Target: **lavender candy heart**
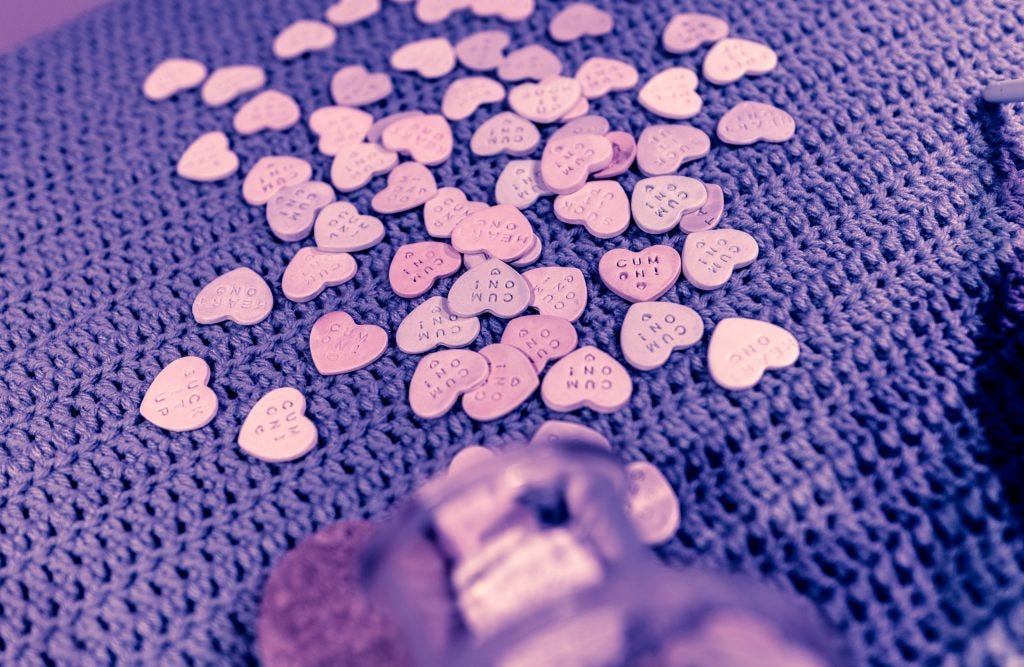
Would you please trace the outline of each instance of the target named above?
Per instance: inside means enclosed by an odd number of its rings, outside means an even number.
[[[646,232],[652,234],[662,234],[675,227],[686,213],[697,210],[707,202],[708,192],[703,183],[697,179],[676,175],[666,175],[642,179],[635,184],[631,199],[631,209],[633,218],[638,226]]]
[[[609,450],[611,449],[611,444],[604,436],[595,430],[577,423],[560,420],[546,420],[536,431],[530,441],[530,445],[540,445],[549,446],[587,444]]]
[[[218,277],[205,286],[196,296],[192,308],[193,317],[199,324],[213,324],[228,320],[243,325],[254,325],[262,321],[270,314],[273,304],[273,298],[269,287],[263,278],[247,267],[240,267]]]
[[[520,209],[525,209],[535,203],[538,198],[555,194],[552,190],[545,185],[540,174],[540,160],[510,160],[503,169],[495,184],[495,200],[500,204],[510,204]]]
[[[627,363],[640,370],[652,370],[663,366],[673,351],[689,348],[700,342],[704,332],[704,324],[698,313],[691,308],[679,304],[658,301],[634,303],[627,312],[620,333],[620,346]]]
[[[716,131],[718,138],[726,143],[734,145],[747,145],[762,141],[777,143],[789,140],[795,134],[795,121],[790,114],[769,104],[747,101],[742,101],[733,107],[719,120]]]
[[[480,333],[480,323],[477,317],[462,318],[449,311],[446,298],[441,296],[433,296],[417,306],[400,323],[395,336],[397,346],[404,352],[410,354],[421,354],[440,346],[451,348],[460,348],[471,344]]]
[[[500,30],[486,30],[471,34],[457,42],[455,46],[456,55],[460,63],[468,69],[476,71],[486,71],[496,69],[505,58],[504,50],[511,42],[508,33]]]
[[[759,253],[759,249],[756,240],[749,234],[740,230],[730,229],[715,229],[713,230],[694,232],[687,236],[682,253],[683,273],[689,283],[702,290],[710,290],[719,288],[727,282],[735,269],[747,266],[755,261]]]
[[[517,316],[530,305],[532,291],[527,280],[514,269],[500,260],[490,259],[461,275],[452,286],[448,295],[448,305],[452,313],[464,317],[475,316],[485,312],[507,319]]]
[[[680,230],[687,233],[710,230],[718,225],[724,215],[724,193],[720,185],[714,184],[704,184],[707,192],[707,200],[699,209],[688,211],[681,216],[679,223]]]
[[[644,129],[637,144],[637,164],[641,172],[646,176],[654,176],[674,173],[685,163],[704,157],[710,152],[710,137],[700,129],[685,124],[662,124],[650,126]]]
[[[267,204],[266,213],[268,223],[275,236],[284,241],[297,241],[306,238],[312,230],[318,211],[335,200],[335,194],[332,186],[319,182],[308,182],[297,185],[281,188]]]
[[[186,356],[173,361],[161,370],[145,393],[139,411],[144,418],[159,427],[171,431],[180,432],[198,429],[209,423],[218,411],[218,399],[209,386],[210,369],[205,360],[194,356]]]

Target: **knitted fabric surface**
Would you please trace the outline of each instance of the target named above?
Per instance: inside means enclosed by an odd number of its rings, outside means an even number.
[[[241,137],[230,129],[239,102],[213,110],[193,90],[156,104],[143,99],[140,82],[164,57],[195,57],[211,67],[251,62],[268,68],[269,86],[295,95],[305,115],[330,103],[331,73],[351,62],[386,71],[391,50],[416,38],[443,34],[453,41],[483,28],[505,27],[515,47],[538,41],[559,54],[570,74],[592,54],[634,62],[643,80],[673,63],[697,69],[706,49],[676,58],[659,47],[660,32],[674,10],[705,10],[728,19],[734,35],[763,40],[778,50],[780,64],[772,73],[721,87],[700,84],[705,108],[691,123],[712,134],[715,121],[741,99],[771,102],[797,118],[795,139],[734,149],[715,141],[709,156],[680,170],[725,188],[728,209],[723,224],[755,236],[762,255],[717,292],[698,292],[682,280],[663,298],[696,308],[709,330],[726,316],[754,317],[782,325],[799,339],[802,354],[795,367],[769,373],[753,390],[730,393],[709,380],[705,341],[652,372],[631,372],[636,392],[626,408],[605,416],[582,410],[575,417],[606,433],[625,460],[651,459],[679,493],[684,518],[677,539],[660,551],[670,562],[749,572],[814,601],[865,665],[992,663],[1024,652],[1024,615],[1013,606],[1024,596],[1021,381],[1024,274],[1016,247],[1022,216],[1021,127],[1013,112],[977,102],[983,84],[1020,73],[1024,62],[1024,7],[1016,0],[751,0],[594,2],[615,15],[615,34],[558,45],[546,36],[547,21],[561,5],[543,1],[528,21],[510,24],[460,13],[433,27],[419,24],[408,5],[385,3],[381,14],[344,29],[332,49],[282,63],[270,55],[274,34],[295,19],[321,17],[327,0],[131,0],[100,9],[0,60],[0,664],[244,664],[252,662],[259,593],[271,568],[295,542],[340,517],[379,517],[470,443],[502,448],[553,416],[536,395],[505,419],[477,424],[458,409],[437,420],[419,420],[408,407],[407,385],[419,358],[390,348],[381,360],[348,376],[320,377],[309,358],[308,333],[318,316],[338,308],[392,332],[415,303],[392,294],[386,270],[398,245],[427,239],[419,210],[385,217],[385,242],[359,255],[356,279],[301,305],[282,297],[279,277],[300,244],[276,240],[262,211],[240,197],[241,176],[264,154],[294,154],[312,162],[316,179],[327,180],[330,163],[303,122],[288,130]],[[526,211],[545,247],[539,265],[576,265],[588,276],[589,304],[577,327],[582,344],[594,344],[621,359],[617,330],[629,305],[596,280],[598,258],[609,248],[683,243],[679,232],[653,238],[636,229],[604,242],[554,218],[548,198]],[[303,391],[321,440],[308,456],[287,464],[266,464],[241,452],[234,441],[248,409],[268,390],[288,384]],[[143,393],[162,366],[187,353],[208,359],[221,410],[209,426],[183,435],[161,431],[138,416]],[[213,277],[244,264],[266,278],[274,292],[275,310],[257,326],[198,325],[189,312],[194,295]],[[471,133],[496,107],[454,124],[455,152],[435,173],[439,185],[460,186],[471,199],[492,201],[495,179],[508,158],[476,158],[467,150]],[[174,175],[175,160],[199,133],[225,130],[242,162],[241,172],[219,184],[195,184]],[[367,108],[376,116],[411,107],[434,112],[456,71],[436,82],[394,72],[395,94]],[[634,136],[657,119],[637,105],[634,90],[594,100],[592,110]],[[498,340],[505,322],[487,316],[474,349]],[[383,178],[347,198],[365,213]],[[635,168],[621,180],[628,192],[639,177]],[[451,277],[430,292],[446,294]]]

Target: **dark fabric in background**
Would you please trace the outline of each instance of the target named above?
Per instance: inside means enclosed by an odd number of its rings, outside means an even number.
[[[417,24],[410,5],[385,4],[383,13],[341,32],[335,48],[284,64],[271,57],[270,42],[293,19],[321,16],[326,0],[134,0],[111,5],[0,60],[0,662],[7,664],[237,664],[251,662],[260,589],[272,565],[298,540],[339,517],[379,516],[468,444],[501,445],[531,432],[549,414],[537,397],[495,424],[475,424],[459,410],[440,420],[420,421],[408,410],[405,387],[418,359],[391,348],[379,362],[350,376],[319,377],[308,355],[308,333],[317,316],[338,308],[393,331],[414,304],[391,294],[385,271],[397,245],[426,238],[419,211],[386,217],[387,239],[359,257],[356,279],[305,304],[288,303],[279,288],[283,267],[301,243],[280,243],[240,194],[241,175],[264,153],[303,155],[324,180],[330,167],[305,125],[242,139],[229,130],[235,108],[207,109],[195,91],[152,104],[139,93],[146,72],[168,55],[196,57],[211,67],[252,61],[268,68],[270,85],[296,96],[305,114],[329,102],[329,74],[347,62],[382,70],[392,49],[427,35],[461,36],[503,23],[461,13],[437,27]],[[531,20],[507,26],[516,47],[536,41],[553,47],[572,72],[589,55],[604,54],[635,62],[644,78],[673,63],[697,68],[704,52],[672,58],[657,46],[661,28],[676,9],[703,9],[728,18],[734,34],[768,41],[781,56],[774,73],[721,88],[700,84],[706,109],[692,122],[706,131],[741,98],[773,102],[796,116],[797,138],[781,146],[721,147],[681,172],[722,184],[727,194],[727,224],[755,235],[762,257],[718,291],[700,294],[682,281],[665,298],[693,306],[709,325],[732,314],[767,319],[789,328],[801,342],[801,361],[746,392],[725,392],[707,377],[705,342],[651,373],[631,372],[637,389],[628,408],[609,416],[577,415],[609,436],[623,457],[654,460],[677,489],[684,511],[678,540],[662,550],[670,560],[752,572],[816,602],[866,665],[937,664],[947,655],[999,661],[989,639],[1000,631],[1006,645],[1024,639],[1024,615],[1010,613],[1024,591],[1020,448],[1021,276],[1010,280],[1020,211],[1019,128],[1010,112],[978,105],[979,89],[993,77],[1022,74],[1024,8],[1015,0],[617,2],[594,0],[615,13],[616,34],[554,47],[544,33],[557,5],[543,1]],[[274,466],[243,455],[233,441],[248,409],[265,391],[286,384],[304,391],[322,440],[300,461]],[[208,359],[221,408],[211,426],[189,434],[167,434],[140,419],[136,408],[159,368],[186,353]],[[255,327],[196,325],[189,304],[203,283],[240,264],[266,276],[277,301],[271,317]],[[622,239],[600,241],[555,219],[546,199],[527,212],[545,243],[541,264],[568,263],[593,276],[602,251],[624,244],[636,250],[657,239],[681,247],[680,234],[653,239],[634,228]],[[221,184],[193,184],[173,175],[177,156],[201,131],[228,130],[244,169]],[[489,201],[504,158],[474,158],[467,149],[472,129],[496,110],[491,106],[455,126],[453,159],[434,170],[439,182]],[[615,334],[628,305],[591,277],[589,306],[577,326],[581,339],[620,356]],[[437,82],[396,73],[394,96],[369,108],[376,115],[407,108],[437,109],[446,84],[465,70]],[[636,134],[655,119],[634,103],[635,92],[607,95],[592,106],[616,127]],[[504,323],[488,317],[477,347],[498,339]],[[363,211],[384,180],[348,197]]]

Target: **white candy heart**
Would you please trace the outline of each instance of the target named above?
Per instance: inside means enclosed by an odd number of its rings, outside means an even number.
[[[340,106],[318,108],[309,116],[309,129],[319,136],[318,148],[324,154],[334,156],[346,145],[362,142],[374,121],[373,116],[363,110]]]
[[[678,498],[665,477],[657,467],[646,461],[638,461],[627,464],[626,469],[629,485],[627,508],[628,515],[639,538],[646,544],[652,546],[665,543],[673,537],[680,527],[681,516]]]
[[[499,66],[505,58],[504,51],[511,41],[508,33],[500,30],[485,30],[467,36],[455,44],[455,49],[458,60],[466,68],[475,71],[486,71],[493,70]]]
[[[580,83],[574,79],[558,75],[549,77],[538,83],[526,83],[515,86],[508,94],[508,104],[519,115],[539,123],[550,123],[559,119],[576,104],[582,95]]]
[[[466,196],[460,189],[452,187],[443,187],[438,189],[437,194],[424,205],[424,223],[428,233],[434,238],[450,238],[455,226],[465,218],[487,207],[486,203],[469,201]]]
[[[430,166],[435,166],[447,160],[453,148],[453,140],[450,125],[443,116],[435,114],[408,117],[397,121],[385,129],[382,135],[382,143],[385,148],[409,155],[417,162]]]
[[[395,69],[401,71],[414,71],[424,78],[431,79],[440,78],[453,70],[456,63],[455,51],[450,42],[445,38],[429,38],[408,43],[393,52],[390,59],[391,66]]]
[[[590,57],[582,64],[575,75],[575,79],[580,83],[583,96],[590,100],[601,97],[613,91],[624,91],[632,88],[639,82],[639,75],[637,69],[629,63],[614,59],[601,57]]]
[[[535,6],[534,0],[471,0],[470,10],[478,17],[486,17],[495,16],[509,22],[523,21],[533,13]]]
[[[144,96],[153,101],[160,101],[168,98],[179,92],[193,88],[199,85],[207,77],[207,67],[202,63],[193,59],[171,58],[160,62],[150,73],[144,81],[142,88]]]
[[[748,145],[762,140],[775,143],[787,141],[792,138],[795,132],[795,120],[790,114],[769,104],[747,101],[741,101],[719,119],[716,132],[721,141],[734,145]]]
[[[328,8],[325,13],[325,18],[334,25],[339,26],[351,25],[377,14],[381,8],[381,0],[340,0]]]
[[[270,155],[260,159],[247,174],[242,187],[243,198],[251,205],[261,205],[269,201],[281,188],[298,184],[308,181],[312,174],[312,169],[307,161],[291,156]]]
[[[498,259],[490,259],[462,274],[453,284],[448,295],[448,306],[452,313],[464,317],[469,317],[488,312],[502,318],[509,319],[520,314],[529,306],[532,293],[529,282],[513,268]]]
[[[658,301],[634,303],[627,312],[620,333],[620,345],[626,360],[631,366],[640,370],[652,370],[663,366],[673,351],[689,348],[700,342],[704,332],[704,324],[698,313],[689,307],[674,303]]]
[[[269,287],[263,278],[247,267],[239,267],[214,279],[197,294],[192,306],[193,317],[199,324],[213,324],[228,320],[243,325],[254,325],[262,321],[270,314],[273,304],[273,298]]]
[[[533,242],[529,249],[520,257],[510,262],[511,266],[518,268],[522,268],[534,264],[539,260],[543,250],[543,243],[540,237],[535,234],[533,236]]]
[[[202,100],[209,106],[214,107],[222,106],[232,101],[242,94],[262,88],[266,82],[266,75],[263,68],[255,65],[236,65],[218,68],[210,76],[203,85],[201,91]]]
[[[479,317],[462,318],[454,314],[449,310],[446,297],[434,296],[429,298],[414,309],[403,319],[396,332],[396,343],[401,351],[411,354],[421,354],[439,346],[450,348],[460,348],[471,344],[477,337],[480,331]]]
[[[351,65],[339,69],[332,77],[330,85],[332,98],[337,105],[358,107],[379,101],[389,96],[394,88],[390,75],[384,72],[370,73],[363,65]]]
[[[544,184],[540,174],[540,160],[510,160],[503,169],[495,184],[495,200],[500,204],[510,204],[520,209],[528,208],[540,197],[555,194]]]
[[[683,272],[687,280],[696,287],[703,290],[717,289],[726,283],[735,269],[747,266],[754,262],[758,255],[758,246],[755,239],[749,234],[740,230],[730,229],[714,229],[694,232],[687,236],[682,254]]]
[[[298,122],[301,116],[301,111],[297,103],[291,96],[275,90],[266,90],[247,101],[237,112],[233,119],[233,125],[236,131],[243,135],[250,135],[265,130],[284,130],[290,128]]]
[[[702,71],[703,77],[715,85],[724,85],[737,81],[745,75],[760,75],[769,72],[777,65],[778,59],[774,51],[766,45],[748,40],[736,38],[725,38],[715,44],[708,52],[703,62]]]
[[[488,77],[480,76],[475,76],[457,79],[450,84],[443,96],[441,110],[443,115],[451,120],[461,120],[469,117],[482,105],[502,101],[505,96],[505,89],[502,84]]]
[[[557,361],[546,373],[541,388],[541,395],[548,408],[565,413],[583,407],[604,413],[614,412],[627,404],[632,395],[633,384],[629,374],[620,363],[603,351],[593,346],[584,346]]]
[[[319,212],[314,225],[314,237],[318,247],[329,252],[354,252],[368,249],[378,244],[385,234],[384,226],[378,218],[372,216],[359,214],[355,206],[348,202],[339,201],[328,205]]]
[[[799,345],[793,334],[778,326],[767,322],[743,318],[726,318],[717,324],[713,332],[708,351],[708,368],[713,380],[723,388],[737,390],[750,388],[757,384],[766,370],[785,368],[795,363],[799,356]]]
[[[708,135],[698,128],[683,124],[659,124],[649,126],[643,130],[637,143],[637,165],[645,177],[675,173],[682,164],[704,157],[710,152],[711,143]]]
[[[650,79],[639,91],[638,100],[643,107],[660,116],[671,119],[681,120],[690,118],[698,114],[702,106],[702,100],[696,91],[698,80],[696,74],[690,69],[683,67],[671,67],[660,72]]]
[[[365,186],[374,176],[390,172],[398,163],[398,155],[393,151],[388,150],[374,143],[360,143],[347,145],[341,148],[335,156],[331,168],[331,180],[336,189],[342,192],[352,192]]]
[[[187,356],[178,359],[165,366],[154,379],[146,392],[139,409],[141,415],[155,425],[166,430],[177,432],[191,431],[202,427],[209,423],[217,413],[218,399],[208,385],[211,369],[203,359],[193,356]]]
[[[454,12],[468,8],[470,4],[470,0],[416,0],[414,11],[416,18],[421,22],[427,24],[434,24],[445,20]]]
[[[312,230],[316,215],[319,210],[335,200],[335,193],[332,187],[322,182],[306,182],[301,184],[281,188],[267,204],[266,213],[267,220],[273,234],[281,240],[291,242],[306,238]]]
[[[205,133],[191,143],[179,159],[176,168],[178,175],[187,179],[200,182],[206,182],[222,180],[235,173],[239,166],[238,156],[231,150],[227,136],[222,131]]]
[[[553,53],[542,45],[532,44],[511,52],[497,67],[498,77],[504,81],[513,82],[528,79],[539,81],[561,73],[563,66],[561,60]]]
[[[540,132],[534,124],[514,113],[505,111],[500,113],[484,122],[474,133],[471,139],[470,148],[473,153],[480,156],[489,156],[504,153],[519,156],[528,154],[534,150],[541,138]]]
[[[637,225],[647,233],[656,234],[666,233],[678,223],[686,213],[700,209],[707,201],[708,193],[704,184],[697,179],[675,175],[666,175],[641,179],[634,187],[631,200],[631,207],[633,218]]]
[[[306,400],[300,391],[290,387],[282,387],[268,392],[252,407],[245,420],[238,436],[238,445],[249,454],[266,462],[282,462],[294,460],[306,454],[316,445],[318,438],[316,426],[305,416]]]
[[[726,37],[729,31],[728,23],[721,19],[710,15],[695,13],[680,13],[673,16],[665,27],[662,37],[662,45],[669,52],[675,54],[687,53],[696,49],[705,43],[717,41]]]
[[[555,316],[571,321],[577,320],[582,314],[587,304],[588,294],[585,278],[581,270],[574,267],[551,266],[532,269],[522,274],[531,287],[531,298],[530,305],[541,314]]]
[[[467,415],[478,421],[490,421],[505,416],[523,404],[539,386],[539,380],[533,365],[527,356],[518,349],[510,345],[499,343],[486,346],[479,352],[487,359],[489,368],[488,376],[484,383],[466,393],[462,400],[462,406]]]
[[[272,45],[273,52],[276,57],[283,60],[293,59],[309,52],[326,49],[333,45],[337,38],[337,31],[331,26],[319,21],[302,19],[295,22],[282,29],[275,38]]]
[[[282,290],[286,297],[293,302],[302,303],[312,300],[328,287],[337,286],[351,280],[357,270],[357,264],[352,256],[343,252],[328,252],[310,247],[303,247],[295,255],[287,266],[282,278]]]
[[[553,207],[553,211],[558,219],[571,224],[582,224],[594,236],[604,239],[611,238],[624,232],[630,223],[630,208],[629,201],[621,185],[616,181],[607,181],[591,181],[584,184],[582,188],[573,193],[556,197]]]
[[[708,200],[698,209],[687,212],[680,218],[679,225],[681,231],[688,233],[708,230],[716,227],[722,219],[725,204],[723,189],[718,184],[705,184]]]
[[[561,9],[550,21],[548,31],[553,40],[560,42],[570,42],[585,36],[599,36],[609,33],[613,29],[614,23],[613,18],[610,14],[587,3],[579,2],[574,2]]]

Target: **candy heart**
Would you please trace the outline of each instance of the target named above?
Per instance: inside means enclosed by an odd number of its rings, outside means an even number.
[[[370,142],[379,142],[385,130],[391,125],[400,120],[411,117],[424,115],[422,111],[418,110],[408,110],[387,115],[374,122],[367,134],[366,139]]]
[[[289,387],[281,387],[268,392],[250,409],[238,436],[238,445],[249,454],[266,462],[284,462],[296,459],[306,454],[316,445],[318,438],[316,426],[305,416],[306,398],[296,389]]]
[[[349,314],[343,311],[334,311],[321,316],[314,324],[310,333],[310,350],[314,364],[321,375],[333,375],[352,372],[368,366],[382,356],[387,349],[388,341],[387,332],[382,328],[373,324],[357,325]]]
[[[587,286],[582,271],[578,268],[553,266],[531,269],[523,274],[531,289],[530,305],[541,314],[559,317],[569,321],[576,321],[585,309],[587,301]]]
[[[529,266],[537,262],[539,259],[543,249],[543,243],[539,236],[534,234],[532,244],[522,256],[510,262],[511,266],[518,268]]]
[[[451,129],[447,120],[438,113],[404,118],[395,122],[385,129],[382,135],[382,142],[385,148],[409,155],[417,162],[430,166],[438,165],[447,160],[451,153],[453,145]]]
[[[731,276],[734,269],[748,266],[756,260],[759,250],[755,239],[745,232],[733,229],[716,229],[693,232],[687,236],[682,253],[683,263],[683,272],[687,280],[696,287],[703,290],[717,289],[726,283]]]
[[[269,288],[264,279],[247,267],[239,267],[216,278],[205,286],[196,296],[192,306],[193,317],[199,324],[213,324],[228,320],[243,325],[254,325],[265,319],[269,314],[273,305],[273,298]]]
[[[450,84],[443,97],[441,110],[443,115],[451,120],[461,120],[469,117],[482,105],[502,101],[505,96],[505,89],[502,84],[490,78],[481,76],[475,76],[457,79]]]
[[[462,406],[467,415],[478,421],[489,421],[505,416],[524,403],[539,386],[539,380],[532,364],[528,357],[518,349],[509,345],[499,343],[489,345],[481,349],[480,353],[487,359],[489,367],[488,376],[484,383],[466,393],[462,400]]]
[[[684,213],[679,222],[680,229],[687,233],[709,230],[718,225],[724,213],[724,193],[720,185],[714,184],[704,184],[707,192],[707,201],[698,209]]]
[[[658,301],[633,304],[626,313],[620,333],[620,346],[627,363],[640,370],[653,370],[664,365],[674,350],[690,348],[700,342],[704,332],[703,322],[698,313],[691,308],[679,304]]]
[[[427,168],[416,162],[407,162],[398,165],[389,174],[387,187],[374,196],[371,203],[372,208],[379,213],[394,213],[412,209],[430,200],[437,193],[436,182],[432,174]]]
[[[209,77],[203,85],[201,91],[201,97],[204,103],[212,107],[222,106],[232,101],[242,94],[262,88],[266,82],[266,75],[263,68],[255,65],[236,65],[218,68]]]
[[[637,146],[637,165],[644,175],[651,176],[674,173],[683,164],[706,156],[710,150],[710,138],[702,130],[688,125],[678,124],[651,125],[642,131]]]
[[[337,38],[337,31],[331,26],[319,21],[302,19],[294,22],[280,31],[272,43],[272,50],[277,59],[288,60],[298,57],[308,52],[326,49],[333,45]]]
[[[509,22],[515,22],[525,20],[533,13],[535,6],[534,0],[472,0],[470,7],[471,11],[478,17],[486,17],[495,16]]]
[[[680,255],[672,248],[665,245],[653,245],[639,252],[635,252],[625,249],[614,249],[604,254],[599,263],[599,273],[602,280],[609,289],[628,301],[635,302],[656,300],[668,291],[678,279],[680,274]]]
[[[455,249],[462,253],[485,252],[491,257],[505,261],[510,261],[523,256],[532,247],[534,236],[532,225],[520,211],[511,205],[499,204],[479,211],[467,217],[458,223],[452,231],[451,242]]]
[[[559,194],[569,194],[576,191],[582,187],[591,173],[602,170],[611,163],[613,152],[610,141],[603,136],[587,135],[581,135],[573,137],[559,138],[547,142],[541,160],[541,179],[548,189]]]
[[[408,43],[393,52],[390,59],[390,63],[393,68],[400,71],[413,71],[428,79],[434,79],[444,76],[453,70],[456,62],[454,49],[449,41],[445,38],[428,38]]]
[[[578,68],[575,78],[580,84],[583,96],[590,100],[601,97],[613,91],[624,91],[632,88],[639,82],[639,74],[634,66],[620,60],[601,57],[590,57]]]
[[[308,302],[320,294],[325,288],[340,285],[350,280],[356,274],[357,264],[350,254],[342,252],[328,252],[310,247],[303,247],[294,256],[286,268],[282,278],[282,291],[289,300],[299,303]]]
[[[312,132],[319,136],[318,148],[324,154],[333,156],[337,154],[343,146],[362,142],[374,121],[373,116],[364,111],[348,107],[333,106],[316,109],[309,117],[309,126]]]
[[[480,331],[480,323],[478,317],[462,318],[450,312],[446,297],[434,296],[429,298],[414,309],[403,319],[396,332],[396,343],[401,351],[411,354],[421,354],[439,346],[451,348],[459,348],[467,346],[476,339]]]
[[[552,134],[549,140],[560,139],[582,135],[594,135],[605,136],[609,131],[610,127],[608,122],[604,117],[597,115],[584,115],[584,116],[570,120]]]
[[[195,356],[186,356],[173,361],[161,370],[147,389],[139,409],[141,415],[152,424],[169,431],[180,432],[198,429],[209,423],[218,411],[218,398],[208,386],[210,368],[204,360]]]
[[[460,10],[468,8],[470,4],[470,0],[417,0],[413,11],[416,17],[421,23],[430,24],[438,23],[445,20],[453,13]]]
[[[486,203],[468,201],[467,197],[460,189],[453,187],[443,187],[437,190],[437,194],[424,205],[424,222],[429,235],[436,238],[450,238],[454,227],[465,218],[488,207]]]
[[[777,55],[771,48],[763,44],[739,38],[725,38],[716,43],[708,52],[703,61],[702,71],[703,77],[715,85],[723,85],[737,81],[744,75],[760,75],[771,71],[778,63]]]
[[[359,143],[345,145],[339,149],[332,162],[331,171],[331,180],[334,186],[341,192],[350,192],[363,188],[374,176],[390,172],[398,163],[398,155],[393,151],[388,150],[374,143]]]
[[[489,259],[486,253],[468,253],[463,255],[463,260],[464,266],[468,269],[472,269],[481,264]]]
[[[340,0],[325,10],[325,19],[336,26],[344,26],[351,25],[377,14],[381,8],[381,0]]]
[[[555,121],[574,106],[582,95],[581,86],[575,79],[557,75],[543,79],[538,83],[523,83],[512,88],[508,94],[508,105],[521,116],[540,123],[550,123]]]
[[[389,96],[393,89],[391,77],[386,73],[370,73],[363,65],[352,65],[340,68],[332,77],[330,84],[332,98],[337,105],[358,107],[379,101]]]
[[[505,59],[504,50],[510,43],[510,38],[507,32],[500,30],[486,30],[471,34],[457,42],[454,47],[457,58],[462,65],[468,69],[475,71],[487,71],[496,69]]]
[[[734,145],[749,145],[761,140],[778,143],[789,140],[795,134],[795,122],[792,116],[786,112],[771,105],[757,102],[742,101],[729,110],[718,122],[716,133],[719,139],[726,143]]]
[[[687,119],[698,114],[702,106],[702,100],[696,91],[698,80],[696,74],[690,69],[683,67],[670,67],[658,73],[647,82],[638,93],[638,101],[644,108],[662,117],[678,120]]]
[[[625,231],[630,221],[630,208],[629,201],[621,185],[615,181],[590,181],[574,193],[556,197],[553,206],[553,211],[558,219],[570,224],[583,224],[590,233],[598,238],[607,239],[618,235]]]
[[[243,198],[251,205],[260,205],[270,201],[281,188],[298,184],[308,181],[312,174],[312,169],[307,161],[291,156],[270,155],[260,159],[247,174],[242,187]]]
[[[452,275],[460,269],[462,264],[462,256],[448,244],[434,241],[427,241],[403,245],[396,252],[389,267],[389,281],[393,291],[399,296],[406,298],[414,298],[423,294],[430,290],[436,280]]]
[[[530,284],[516,270],[498,259],[490,259],[457,277],[448,294],[448,305],[451,312],[462,317],[470,317],[486,312],[507,319],[517,316],[529,306],[531,294]]]
[[[548,408],[562,412],[569,412],[584,406],[603,413],[614,412],[628,403],[633,391],[632,379],[621,364],[606,353],[593,346],[583,346],[558,361],[545,375],[541,388],[541,396]]]
[[[720,18],[700,13],[680,13],[673,16],[665,27],[662,36],[662,44],[666,51],[675,54],[680,54],[692,51],[706,43],[716,42],[726,37],[729,31],[728,23]]]
[[[708,350],[708,366],[712,379],[723,388],[736,390],[751,388],[760,380],[766,370],[779,369],[795,364],[799,356],[799,345],[792,334],[779,326],[758,320],[739,318],[726,318],[717,324],[712,334]]]
[[[298,122],[301,116],[301,111],[298,105],[292,97],[275,90],[266,90],[247,101],[237,112],[233,119],[233,125],[236,131],[243,135],[250,135],[265,130],[284,130],[290,128]]]
[[[317,246],[322,250],[332,253],[340,252],[344,253],[365,250],[376,245],[383,239],[385,232],[382,222],[376,217],[359,214],[355,206],[348,202],[335,202],[323,208],[317,216],[314,227],[314,236]]]
[[[179,92],[193,88],[199,85],[207,77],[207,67],[202,63],[193,59],[171,58],[160,62],[150,73],[143,82],[142,90],[145,97],[152,101],[160,101],[168,98]]]
[[[540,197],[555,194],[546,187],[540,177],[540,160],[510,160],[503,169],[495,184],[495,200],[500,204],[510,204],[520,209],[524,209],[530,206]]]
[[[266,214],[269,226],[276,237],[284,241],[298,241],[308,236],[313,227],[316,215],[319,210],[335,200],[334,190],[329,185],[319,182],[306,182],[298,185],[282,187],[267,204]]]
[[[238,156],[231,150],[227,136],[221,131],[205,133],[191,143],[178,160],[176,171],[180,177],[199,182],[208,182],[221,180],[235,173],[239,166]]]
[[[634,186],[631,202],[632,215],[638,226],[647,233],[656,234],[664,233],[676,226],[687,212],[698,210],[707,201],[708,193],[703,183],[697,179],[675,175],[668,175],[642,179]]]
[[[584,36],[600,36],[611,32],[615,23],[611,15],[589,4],[577,2],[567,6],[557,13],[550,21],[548,30],[551,37],[556,41],[563,43],[573,41]]]
[[[617,177],[629,170],[636,156],[636,143],[632,135],[621,131],[613,131],[603,135],[612,143],[613,154],[612,161],[606,168],[594,173],[592,177],[600,179]]]
[[[498,66],[497,72],[500,79],[509,82],[513,82],[528,79],[539,81],[561,74],[563,66],[561,60],[553,53],[545,47],[536,44],[532,44],[511,52]]]
[[[600,433],[588,427],[576,423],[559,420],[546,420],[535,432],[529,444],[535,446],[590,445],[610,450],[611,446],[608,440]]]
[[[468,350],[457,349],[434,352],[423,357],[418,364],[411,379],[409,389],[409,402],[413,412],[422,418],[430,419],[442,416],[452,408],[462,394],[480,385],[486,380],[489,369],[487,359],[480,353]]]
[[[452,459],[448,464],[447,473],[448,476],[457,475],[473,469],[480,465],[485,464],[496,456],[494,452],[484,447],[476,446],[467,446],[460,450]]]
[[[537,373],[541,372],[549,361],[553,361],[563,357],[576,348],[578,341],[577,333],[571,322],[561,317],[546,315],[529,315],[515,318],[508,323],[501,338],[501,343],[513,346],[524,353],[531,361]]]
[[[574,105],[559,118],[560,122],[570,121],[584,116],[588,114],[590,110],[590,105],[589,100],[585,97],[581,96]]]
[[[678,498],[666,479],[657,467],[646,461],[636,461],[625,465],[629,486],[626,508],[630,520],[640,540],[648,545],[655,546],[669,541],[679,529],[681,518]]]

